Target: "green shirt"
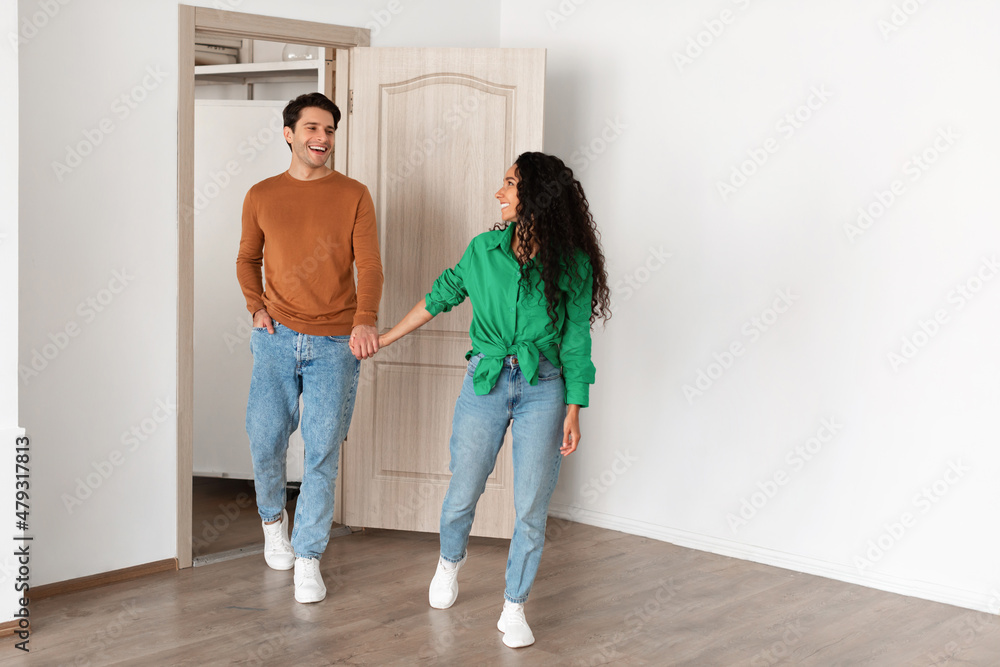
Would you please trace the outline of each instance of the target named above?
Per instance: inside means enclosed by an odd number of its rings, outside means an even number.
[[[521,286],[520,268],[511,248],[513,225],[505,229],[482,233],[472,240],[458,264],[440,275],[425,298],[425,308],[433,315],[448,311],[468,297],[474,307],[470,335],[473,346],[465,358],[481,353],[485,356],[477,366],[473,377],[476,395],[487,395],[496,383],[506,355],[516,355],[521,369],[529,384],[536,385],[540,352],[554,365],[562,368],[566,391],[566,403],[587,407],[589,398],[589,385],[595,382],[595,368],[591,360],[590,320],[592,287],[592,268],[586,254],[579,252],[578,275],[572,276],[565,270],[560,277],[560,290],[564,293],[556,309],[558,320],[554,329],[547,311],[540,269],[536,268],[530,273],[530,288]]]

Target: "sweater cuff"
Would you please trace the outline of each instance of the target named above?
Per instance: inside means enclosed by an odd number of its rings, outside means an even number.
[[[352,327],[363,326],[376,326],[377,322],[377,313],[369,311],[356,311],[353,321]]]

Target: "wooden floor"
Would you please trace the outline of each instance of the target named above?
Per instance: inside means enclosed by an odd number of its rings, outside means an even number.
[[[253,481],[221,478],[194,477],[192,487],[192,521],[193,557],[199,557],[263,543],[263,536],[260,518],[257,512]],[[289,535],[292,528],[297,491],[291,487],[287,493],[288,499],[286,507],[289,517]]]
[[[0,649],[0,664],[63,665],[545,665],[684,665],[688,666],[843,665],[1000,665],[1000,618],[971,611],[687,549],[640,537],[551,519],[550,537],[526,612],[537,641],[531,648],[506,649],[495,626],[502,603],[507,542],[474,537],[470,544],[470,558],[461,573],[459,601],[449,610],[434,610],[427,605],[427,587],[437,560],[437,535],[373,530],[332,540],[321,565],[329,592],[323,603],[302,606],[293,601],[292,573],[269,570],[259,555],[38,601],[32,605],[31,662],[15,655],[12,637]]]

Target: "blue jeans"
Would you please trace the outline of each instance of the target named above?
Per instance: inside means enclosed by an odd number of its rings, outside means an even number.
[[[482,355],[472,357],[456,406],[450,443],[452,477],[443,503],[440,528],[441,557],[456,563],[464,557],[477,503],[493,470],[507,427],[511,425],[516,520],[507,563],[505,599],[522,604],[527,598],[536,575],[544,544],[548,506],[558,478],[562,456],[559,452],[566,413],[564,383],[560,371],[541,355],[537,386],[531,386],[525,379],[514,357],[507,357],[497,383],[487,396],[474,395],[473,373]]]
[[[254,328],[250,343],[254,360],[245,427],[249,435],[258,510],[262,520],[267,522],[279,519],[286,502],[286,455],[289,437],[299,425],[299,397],[301,393],[303,407],[301,430],[304,442],[304,471],[298,498],[291,541],[296,557],[319,558],[327,546],[334,512],[334,495],[341,443],[347,435],[354,407],[360,364],[349,349],[349,336],[316,336],[300,334],[274,321],[274,334],[269,334],[266,328]]]

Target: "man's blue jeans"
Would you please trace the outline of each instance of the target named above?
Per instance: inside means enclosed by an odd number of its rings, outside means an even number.
[[[477,503],[485,488],[487,478],[493,470],[507,427],[511,425],[516,520],[507,563],[505,599],[520,604],[527,599],[538,569],[544,543],[548,506],[557,481],[561,463],[560,445],[566,412],[564,384],[560,371],[541,355],[537,386],[528,385],[514,357],[505,358],[502,373],[489,395],[475,396],[473,385],[473,373],[482,355],[472,357],[455,410],[450,448],[452,478],[443,503],[440,530],[441,555],[446,560],[457,563],[464,557]]]
[[[266,328],[254,328],[250,338],[254,362],[247,410],[246,427],[250,442],[258,510],[263,521],[279,520],[286,501],[286,455],[289,437],[299,425],[299,395],[303,404],[301,430],[304,442],[304,471],[297,504],[291,541],[296,557],[320,558],[328,543],[334,508],[334,494],[339,462],[340,445],[347,435],[354,407],[360,364],[349,349],[349,336],[316,336],[300,334],[274,321],[274,334],[269,334]]]

